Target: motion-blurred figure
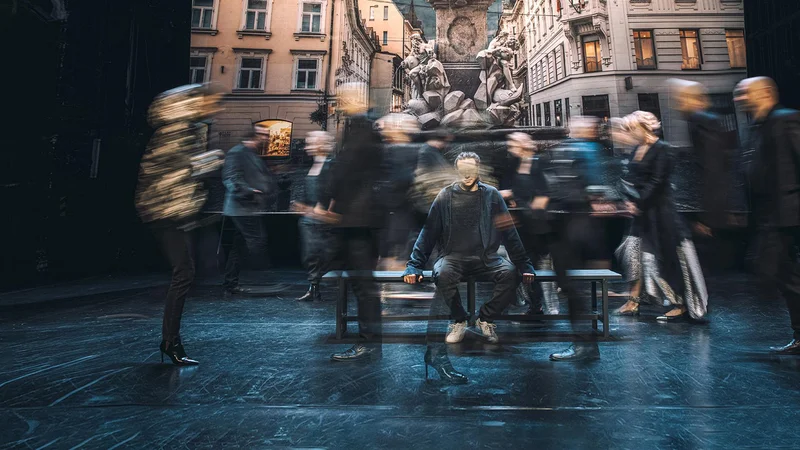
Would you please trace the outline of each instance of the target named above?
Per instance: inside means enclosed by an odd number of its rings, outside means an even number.
[[[658,138],[656,132],[661,125],[657,118],[650,112],[637,111],[623,119],[620,132],[626,134],[636,147],[629,164],[629,172],[626,178],[628,200],[626,204],[630,214],[635,215],[630,230],[617,251],[619,259],[623,262],[631,285],[630,300],[615,312],[619,315],[638,315],[640,300],[647,295],[659,299],[663,296],[674,308],[656,319],[660,321],[673,321],[688,315],[695,320],[702,320],[706,317],[708,296],[704,279],[691,237],[676,209],[670,179],[674,164],[674,156],[670,146]]]
[[[221,167],[223,154],[219,151],[207,152],[205,146],[205,126],[199,126],[198,122],[208,118],[217,111],[218,96],[210,94],[202,85],[186,85],[163,93],[156,97],[149,110],[149,122],[156,129],[141,163],[136,196],[136,205],[143,222],[148,224],[162,244],[163,250],[172,267],[172,278],[165,302],[160,351],[176,365],[197,365],[197,361],[187,357],[180,334],[181,319],[186,298],[194,280],[195,270],[191,232],[199,223],[198,215],[207,198],[207,194],[200,176],[215,172]]]
[[[555,238],[545,205],[549,192],[544,170],[546,162],[538,157],[536,145],[528,134],[521,132],[515,132],[508,135],[507,142],[507,150],[514,158],[513,172],[503,177],[500,193],[510,207],[520,209],[512,212],[517,229],[526,251],[536,270],[552,270],[552,260],[550,254],[550,246]],[[558,314],[559,306],[555,283],[547,282],[543,283],[521,284],[518,291],[524,289],[530,302],[528,314]]]
[[[265,268],[268,250],[266,229],[260,216],[277,194],[278,189],[275,178],[260,155],[261,148],[269,139],[270,133],[267,127],[255,126],[241,144],[235,146],[227,152],[222,176],[226,191],[222,213],[235,224],[235,231],[233,243],[226,262],[223,286],[226,295],[251,293],[249,289],[243,288],[239,285],[243,249],[252,268]]]
[[[328,189],[331,163],[329,157],[334,147],[334,138],[330,133],[323,131],[313,131],[307,135],[305,148],[307,153],[314,161],[305,179],[305,188],[303,201],[294,204],[292,208],[304,214],[299,223],[301,239],[303,262],[308,273],[309,289],[298,301],[322,301],[319,284],[331,261],[332,241],[332,231],[330,225],[314,213],[315,210],[327,211],[329,205],[325,199],[329,197],[323,190]]]
[[[476,153],[464,152],[456,158],[456,165],[461,181],[441,191],[432,205],[425,225],[420,233],[404,274],[404,282],[414,284],[422,280],[423,270],[435,247],[439,245],[441,256],[433,268],[436,291],[431,307],[431,316],[440,316],[448,309],[453,321],[448,330],[448,342],[460,342],[467,328],[467,313],[455,295],[459,283],[466,277],[475,277],[479,280],[494,282],[494,290],[491,300],[482,306],[476,324],[478,333],[491,344],[499,341],[495,329],[494,318],[502,313],[512,300],[519,281],[519,273],[525,283],[533,282],[534,270],[526,254],[501,195],[495,188],[479,182],[480,157]],[[466,383],[468,378],[454,369],[447,355],[445,343],[433,341],[433,320],[429,320],[427,341],[428,347],[424,358],[426,365],[436,370],[443,381],[459,384]],[[505,245],[513,264],[496,253],[501,243]]]
[[[772,350],[782,354],[800,354],[800,251],[800,163],[800,112],[779,105],[779,94],[774,81],[766,77],[747,78],[737,85],[734,100],[752,115],[754,120],[752,131],[757,146],[751,184],[754,195],[753,209],[758,221],[760,247],[758,251],[757,266],[760,272],[776,285],[786,300],[794,333],[792,341],[783,347],[773,347]]]
[[[337,259],[343,263],[351,278],[353,290],[357,298],[359,323],[359,341],[349,349],[331,356],[333,361],[351,361],[381,356],[382,327],[381,306],[376,284],[371,277],[376,267],[378,256],[378,234],[386,214],[377,188],[384,179],[383,154],[380,137],[372,121],[366,116],[367,104],[361,93],[365,91],[360,83],[347,83],[339,86],[337,99],[340,109],[349,116],[341,150],[335,159],[331,171],[329,187],[330,205],[328,213],[318,207],[316,212],[335,225],[335,252]]]
[[[694,153],[695,160],[700,168],[700,176],[703,213],[698,222],[694,224],[695,231],[702,235],[711,236],[714,230],[726,228],[728,224],[728,192],[731,186],[730,179],[730,168],[731,160],[730,149],[724,134],[720,117],[710,110],[710,101],[706,88],[699,83],[683,80],[671,80],[676,97],[675,109],[683,114],[688,123],[690,137]]]

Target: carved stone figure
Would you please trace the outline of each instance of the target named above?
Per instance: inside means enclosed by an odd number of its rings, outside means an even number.
[[[481,84],[473,97],[478,110],[486,110],[493,125],[513,125],[520,113],[519,109],[516,105],[521,99],[524,92],[524,85],[516,86],[511,73],[511,62],[519,47],[518,40],[506,32],[500,32],[490,43],[487,49],[478,53],[477,60],[482,70],[481,75]]]
[[[422,98],[423,88],[423,82],[422,73],[426,66],[430,58],[433,53],[433,49],[426,45],[420,35],[415,33],[410,37],[412,46],[410,54],[400,65],[406,73],[407,78],[411,84],[411,99],[417,99]]]

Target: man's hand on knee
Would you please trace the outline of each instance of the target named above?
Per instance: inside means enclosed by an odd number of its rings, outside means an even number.
[[[421,275],[410,274],[412,275],[405,275],[403,278],[404,282],[412,285],[418,283],[422,281],[424,277]]]
[[[528,284],[534,282],[535,276],[535,274],[531,273],[523,273],[522,278],[523,283]]]

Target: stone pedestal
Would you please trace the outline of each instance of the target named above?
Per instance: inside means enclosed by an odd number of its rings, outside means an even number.
[[[448,70],[447,63],[474,63],[477,53],[485,48],[488,43],[487,34],[487,10],[494,0],[427,0],[432,6],[436,13],[436,40],[438,48],[438,59],[444,63],[452,82],[453,73]],[[464,91],[470,95],[474,92]]]
[[[481,84],[480,76],[481,70],[477,63],[473,62],[469,63],[443,63],[451,86],[451,91],[461,91],[465,94],[467,98],[473,98],[476,91]]]

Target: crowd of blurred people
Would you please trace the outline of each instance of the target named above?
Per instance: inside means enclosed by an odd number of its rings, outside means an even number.
[[[344,133],[338,140],[325,131],[310,132],[304,148],[313,161],[306,175],[303,194],[291,207],[303,216],[299,221],[303,262],[308,271],[308,291],[298,301],[323,301],[319,282],[328,270],[347,270],[358,303],[359,339],[355,345],[330,357],[335,361],[353,361],[381,356],[382,336],[380,289],[372,275],[376,269],[402,272],[402,279],[410,286],[424,281],[424,270],[432,270],[435,289],[429,316],[450,316],[444,340],[436,333],[437,321],[429,320],[425,361],[447,383],[467,383],[467,376],[455,369],[447,356],[447,345],[461,342],[469,330],[493,345],[500,341],[494,321],[512,304],[528,303],[528,315],[558,314],[564,299],[578,340],[567,349],[549,355],[554,362],[600,358],[599,347],[591,334],[581,331],[578,319],[590,306],[567,272],[573,269],[611,267],[611,251],[605,248],[604,228],[609,216],[625,217],[629,225],[614,253],[630,286],[627,302],[614,312],[623,316],[639,314],[642,301],[668,307],[656,320],[707,322],[709,295],[693,238],[713,239],[736,221],[730,212],[731,156],[736,150],[700,83],[674,79],[675,109],[686,119],[692,157],[698,167],[702,213],[687,223],[677,208],[671,180],[679,154],[660,136],[661,121],[651,112],[637,111],[604,124],[616,148],[624,149],[626,167],[620,180],[604,180],[600,160],[603,151],[600,120],[589,117],[572,117],[569,138],[551,146],[536,141],[522,130],[510,131],[506,138],[508,169],[494,178],[477,153],[455,147],[456,131],[441,129],[421,133],[415,117],[397,112],[373,121],[360,99],[361,85],[340,85],[336,107],[348,117]],[[257,151],[270,134],[256,126],[244,141],[226,153],[206,151],[196,124],[218,111],[218,96],[195,84],[163,93],[151,106],[151,121],[157,129],[141,167],[137,203],[143,220],[151,225],[173,267],[172,282],[166,299],[161,352],[177,364],[198,364],[187,356],[180,337],[180,317],[194,274],[190,232],[202,224],[199,212],[206,198],[202,177],[221,176],[226,190],[223,213],[235,226],[234,247],[227,259],[223,287],[228,296],[248,293],[238,282],[243,260],[257,267],[266,254],[266,233],[260,215],[277,190],[275,178]],[[759,271],[786,299],[795,336],[788,345],[772,349],[783,354],[800,354],[800,112],[781,107],[773,80],[758,77],[737,84],[734,100],[753,117],[749,136],[756,155],[749,172]],[[457,287],[468,276],[494,285],[491,297],[483,304],[472,328]],[[555,270],[556,283],[536,283],[536,270]],[[426,141],[421,145],[411,143],[421,135]]]

